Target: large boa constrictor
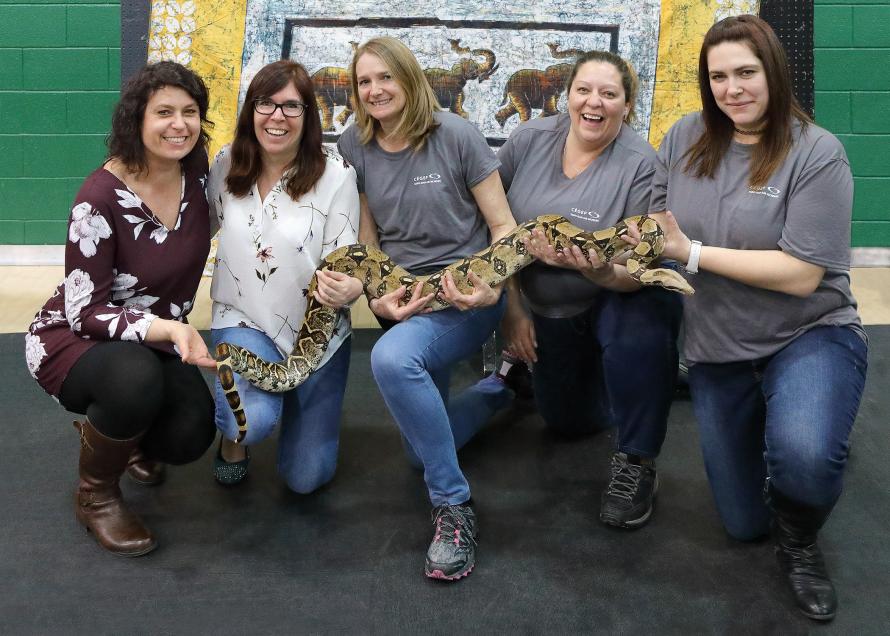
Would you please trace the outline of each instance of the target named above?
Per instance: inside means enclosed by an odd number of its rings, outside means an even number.
[[[628,223],[637,223],[642,238],[626,261],[627,272],[641,284],[658,286],[685,294],[693,294],[693,289],[681,275],[671,269],[647,269],[647,265],[662,253],[664,245],[663,231],[653,219],[644,215],[629,218],[612,227],[591,233],[583,231],[561,216],[545,215],[523,224],[484,250],[456,262],[429,276],[414,276],[396,264],[379,249],[361,244],[346,246],[331,252],[317,268],[346,273],[362,281],[367,299],[377,298],[405,285],[407,302],[415,282],[423,285],[422,295],[441,290],[441,277],[449,270],[458,288],[467,293],[472,289],[466,277],[470,269],[490,286],[499,284],[534,261],[523,242],[536,229],[541,229],[558,252],[576,244],[586,255],[593,252],[605,263],[629,251],[630,247],[621,237],[628,233]],[[217,346],[217,372],[230,407],[234,413],[239,430],[238,441],[242,441],[247,431],[247,422],[235,384],[234,372],[261,389],[272,392],[289,391],[304,382],[323,358],[337,320],[338,312],[315,301],[316,277],[309,285],[307,310],[291,355],[280,363],[266,362],[244,348],[223,342]],[[437,295],[429,304],[434,311],[449,305]]]

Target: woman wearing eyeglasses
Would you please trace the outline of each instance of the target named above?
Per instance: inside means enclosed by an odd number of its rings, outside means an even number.
[[[312,82],[304,67],[287,59],[264,66],[250,83],[237,124],[233,143],[219,152],[211,169],[208,190],[212,224],[217,222],[221,230],[212,285],[212,345],[227,342],[244,347],[266,360],[280,361],[290,354],[307,305],[306,291],[321,259],[338,247],[356,242],[359,213],[355,171],[334,152],[324,149]],[[243,443],[235,444],[238,429],[219,382],[216,382],[216,424],[222,436],[213,471],[218,483],[234,486],[247,476],[250,446],[272,434],[279,422],[278,470],[292,491],[309,493],[332,479],[336,467],[340,414],[349,363],[351,330],[348,312],[343,311],[321,365],[304,384],[286,393],[271,393],[258,389],[236,375],[236,383],[250,427]],[[320,272],[317,299],[329,307],[340,308],[361,293],[361,282],[335,272]]]

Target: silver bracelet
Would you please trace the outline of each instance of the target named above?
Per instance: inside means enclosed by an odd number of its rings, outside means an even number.
[[[701,241],[691,240],[690,243],[690,251],[688,261],[684,269],[685,269],[686,273],[693,274],[697,274],[699,270],[699,263],[702,245]]]

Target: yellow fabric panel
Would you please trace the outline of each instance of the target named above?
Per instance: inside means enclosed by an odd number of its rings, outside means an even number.
[[[206,0],[179,2],[172,0],[165,2],[159,0],[152,4],[148,53],[148,61],[173,60],[187,65],[205,80],[210,94],[209,119],[215,123],[211,136],[210,157],[214,156],[221,146],[230,142],[233,137],[237,113],[244,35],[246,0]]]
[[[233,139],[237,115],[247,0],[201,0],[197,3],[192,0],[184,2],[158,0],[152,4],[148,51],[148,61],[172,60],[188,66],[203,78],[209,90],[208,119],[213,122],[209,151],[211,160],[221,147]],[[214,237],[204,273],[205,277],[212,274],[218,241]]]
[[[680,117],[701,108],[697,79],[697,70],[699,50],[705,33],[715,21],[729,15],[758,12],[759,2],[746,0],[663,0],[661,9],[658,58],[653,98],[653,108],[648,140],[657,148],[668,129]]]

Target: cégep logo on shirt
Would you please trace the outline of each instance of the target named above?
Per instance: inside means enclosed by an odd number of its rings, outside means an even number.
[[[749,188],[748,193],[758,195],[767,196],[771,198],[779,198],[781,194],[781,190],[779,188],[772,186],[764,186],[760,187],[754,188]]]
[[[421,175],[413,177],[413,185],[424,185],[437,183],[441,183],[442,179],[440,174],[436,172],[425,175]]]
[[[574,207],[570,209],[570,215],[572,217],[589,221],[599,221],[601,217],[600,213],[596,211],[588,210],[584,210]]]

